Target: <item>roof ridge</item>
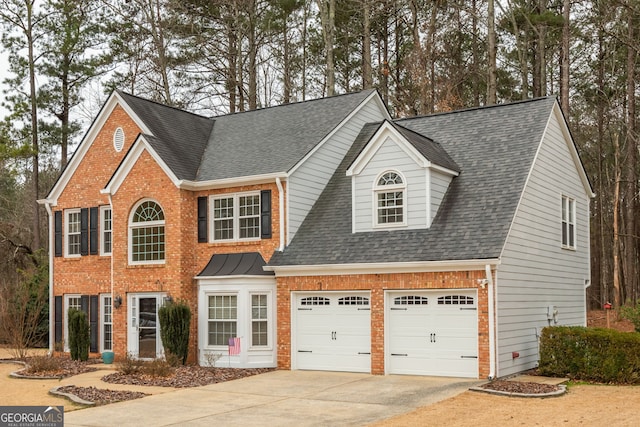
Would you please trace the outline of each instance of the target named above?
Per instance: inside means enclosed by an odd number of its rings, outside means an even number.
[[[511,106],[528,103],[551,99],[557,100],[557,95],[549,95],[547,96],[537,97],[529,99],[513,101],[505,103],[488,105],[478,106],[455,110],[439,112],[409,117],[399,118],[394,120],[395,122],[412,120],[426,117],[430,117],[441,116],[451,114],[456,114],[475,111],[503,107]]]
[[[117,89],[116,90],[117,93],[122,96],[123,95],[134,98],[138,100],[159,106],[174,110],[178,112],[184,113],[195,116],[195,117],[210,120],[213,118],[198,114],[184,109],[169,105],[156,101],[145,98]]]
[[[261,108],[253,109],[255,110],[235,111],[237,112],[223,114],[211,117],[213,119],[226,117],[248,113],[252,113],[259,112],[276,108],[280,108],[289,106],[293,106],[310,103],[318,101],[333,99],[340,97],[351,96],[359,94],[366,92],[373,93],[377,89],[365,89],[355,92],[351,92],[324,97],[310,99],[306,99],[301,101],[293,102],[285,104],[272,105]]]

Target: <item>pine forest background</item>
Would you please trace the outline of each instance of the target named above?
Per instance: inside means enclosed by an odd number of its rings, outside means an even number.
[[[592,281],[586,298],[593,309],[610,300],[615,306],[639,300],[638,137],[636,103],[639,95],[636,81],[640,43],[640,0],[241,0],[0,0],[3,85],[0,135],[0,290],[14,284],[46,283],[47,215],[35,201],[46,195],[110,91],[117,89],[204,115],[226,114],[376,87],[395,117],[421,115],[557,94],[596,195],[591,204]]]

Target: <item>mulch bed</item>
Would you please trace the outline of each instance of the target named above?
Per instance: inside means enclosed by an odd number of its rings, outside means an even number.
[[[56,361],[55,363],[51,363],[51,369],[42,370],[40,369],[33,369],[39,364],[39,360],[47,360],[40,357],[30,357],[25,360],[27,366],[23,370],[19,370],[19,374],[24,377],[39,378],[64,378],[88,372],[96,371],[97,369],[94,365],[102,361],[91,359],[85,362],[72,360],[65,358],[50,358]]]
[[[103,377],[102,380],[108,383],[132,385],[154,386],[182,388],[203,386],[242,378],[267,372],[273,371],[273,368],[254,368],[250,369],[232,368],[210,368],[191,365],[189,366],[182,366],[174,368],[173,373],[165,377],[142,374],[131,374],[127,375],[120,372],[110,374]]]
[[[532,382],[509,381],[501,380],[497,380],[481,386],[481,387],[485,389],[499,391],[507,393],[532,394],[541,394],[552,393],[560,390],[560,388],[555,385],[543,384]]]
[[[89,402],[93,402],[95,406],[103,405],[140,398],[150,395],[146,393],[127,391],[121,391],[105,389],[101,389],[94,387],[79,387],[71,385],[57,388],[57,392],[67,393],[76,396],[81,399]]]

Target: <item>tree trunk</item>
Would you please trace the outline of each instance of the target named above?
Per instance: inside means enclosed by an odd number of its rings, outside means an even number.
[[[613,305],[614,309],[618,309],[621,304],[620,266],[620,260],[619,217],[620,184],[621,174],[619,162],[620,154],[618,136],[614,134],[615,182],[613,208],[613,301]]]
[[[362,63],[363,89],[368,89],[373,87],[372,65],[371,56],[371,45],[370,12],[371,14],[369,0],[363,0],[363,37],[362,56],[363,60]]]
[[[255,0],[250,0],[248,6],[248,15],[249,19],[248,38],[249,57],[248,72],[248,106],[249,110],[255,110],[257,107],[257,51],[258,51],[256,38],[257,16],[256,4]]]
[[[627,166],[625,167],[627,188],[626,193],[626,213],[625,260],[625,298],[635,298],[638,271],[636,262],[637,246],[637,240],[635,236],[636,228],[636,215],[638,211],[637,170],[638,149],[636,137],[635,78],[636,56],[635,43],[635,27],[634,10],[631,2],[629,2],[627,11],[628,39],[626,73],[626,90],[627,106],[626,129],[626,158]]]
[[[32,202],[33,210],[33,220],[32,224],[33,230],[33,247],[37,249],[41,249],[40,214],[40,207],[37,201],[39,198],[39,147],[38,124],[38,111],[36,85],[35,66],[34,37],[33,9],[35,1],[25,1],[27,20],[26,36],[28,53],[29,83],[29,92],[31,127],[31,143],[33,152],[32,157],[32,182],[34,198]]]
[[[335,10],[336,0],[316,0],[320,11],[320,15],[323,32],[323,37],[325,46],[326,62],[326,82],[327,96],[333,96],[335,93],[335,73],[334,54],[335,32]]]
[[[569,72],[569,61],[570,39],[570,0],[563,0],[563,17],[562,40],[561,58],[560,79],[560,99],[561,107],[568,121],[570,117],[569,102],[569,81],[570,77]]]
[[[488,70],[487,99],[487,105],[494,105],[497,101],[497,80],[496,41],[495,18],[494,0],[488,0],[488,58],[488,62],[487,66]]]

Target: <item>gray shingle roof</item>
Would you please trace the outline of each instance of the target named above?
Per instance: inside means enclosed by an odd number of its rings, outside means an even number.
[[[130,95],[123,92],[117,92],[148,127],[154,137],[147,136],[147,140],[179,179],[203,181],[282,172],[287,172],[319,143],[375,90],[366,90],[360,92],[221,116],[210,119]]]
[[[205,151],[197,179],[202,181],[289,171],[294,166],[374,91],[368,90],[356,93],[338,96],[216,117],[210,143]]]
[[[304,265],[391,262],[434,261],[496,258],[500,255],[524,185],[556,99],[551,97],[527,101],[395,121],[399,125],[439,142],[461,171],[459,176],[454,178],[430,229],[381,231],[352,233],[351,218],[351,182],[345,171],[380,125],[370,124],[365,126],[289,246],[281,253],[277,252],[270,260],[269,265]]]
[[[460,168],[455,162],[441,146],[441,145],[431,139],[413,131],[394,122],[394,127],[426,158],[434,164],[438,165],[457,172],[460,172]]]
[[[138,117],[143,121],[154,137],[147,136],[147,140],[179,179],[194,180],[213,125],[213,120],[181,110],[147,100],[119,91],[117,92],[133,110]]]

